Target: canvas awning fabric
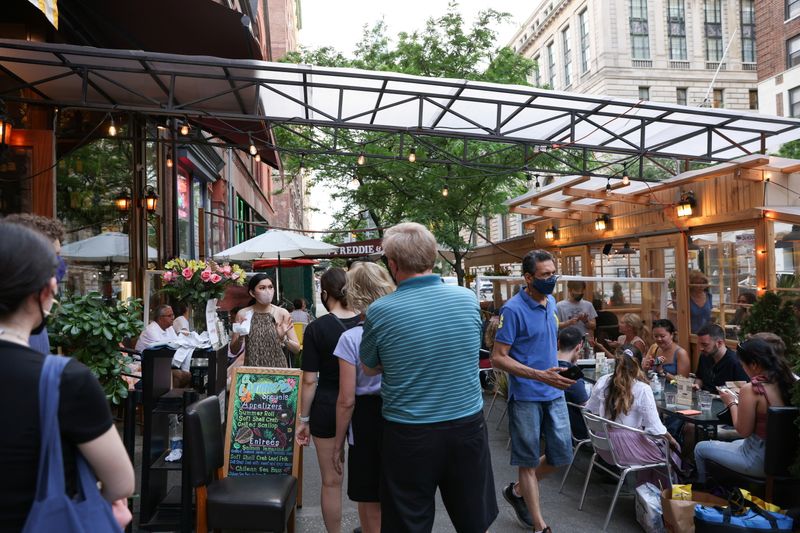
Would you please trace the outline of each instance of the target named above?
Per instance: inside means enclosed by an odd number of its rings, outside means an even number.
[[[283,259],[279,261],[276,259],[266,259],[262,260],[257,260],[252,263],[253,270],[261,270],[280,266],[282,268],[288,268],[302,266],[312,266],[318,264],[318,261],[311,259]]]
[[[688,158],[720,162],[767,149],[771,140],[780,143],[800,137],[800,120],[731,110],[700,108],[553,91],[529,87],[371,71],[143,52],[131,50],[114,50],[0,39],[0,70],[18,82],[0,90],[0,99],[113,111],[125,111],[229,120],[266,121],[505,142],[553,148],[571,148],[638,156]]]

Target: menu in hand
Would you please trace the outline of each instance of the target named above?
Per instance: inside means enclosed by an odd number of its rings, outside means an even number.
[[[228,424],[225,448],[225,475],[232,476],[278,474],[297,474],[299,452],[295,437],[301,382],[301,371],[293,369],[249,367],[240,367],[235,369],[232,379],[228,402]]]

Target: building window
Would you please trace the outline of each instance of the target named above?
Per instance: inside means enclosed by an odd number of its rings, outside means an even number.
[[[586,73],[589,69],[589,36],[588,17],[587,10],[585,9],[579,14],[580,48],[581,73]]]
[[[548,83],[550,88],[553,89],[555,88],[556,74],[555,60],[554,53],[554,42],[550,42],[546,48],[547,52],[548,66]]]
[[[794,17],[800,15],[800,0],[786,0],[786,14],[785,16],[787,20]]]
[[[633,59],[650,59],[648,22],[647,13],[647,0],[631,0],[630,13],[630,28],[632,52]]]
[[[676,88],[676,99],[678,105],[688,105],[688,88]]]
[[[706,60],[710,62],[718,62],[722,60],[723,54],[722,25],[721,0],[705,0],[705,30],[706,52]]]
[[[724,89],[713,89],[713,108],[724,108]]]
[[[789,91],[789,96],[790,116],[796,118],[800,117],[800,86],[794,88]]]
[[[639,99],[642,100],[649,100],[650,98],[650,88],[645,86],[640,86],[638,89]]]
[[[534,85],[538,87],[541,86],[541,81],[540,60],[540,56],[538,55],[532,59],[535,63],[533,71],[534,81]]]
[[[670,53],[670,60],[683,61],[688,59],[687,49],[684,0],[669,0],[668,9],[668,26]]]
[[[753,110],[757,110],[758,108],[758,91],[756,90],[749,90],[749,109]]]
[[[564,83],[565,87],[569,87],[572,82],[572,71],[571,50],[569,34],[569,27],[566,27],[562,32],[562,48],[564,56]]]
[[[786,47],[787,51],[787,68],[791,68],[800,64],[800,35],[798,35],[789,40]]]
[[[754,6],[754,0],[741,0],[741,18],[742,40],[742,61],[748,63],[756,63],[755,13]]]

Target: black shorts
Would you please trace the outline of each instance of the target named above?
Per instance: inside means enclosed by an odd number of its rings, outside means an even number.
[[[334,438],[336,433],[336,404],[338,396],[338,390],[322,387],[317,387],[309,415],[310,417],[310,432],[312,436],[319,438]]]
[[[382,399],[379,395],[363,395],[355,397],[355,406],[351,422],[352,426],[354,445],[349,447],[348,456],[348,481],[347,494],[350,500],[358,502],[380,502],[381,452],[382,438],[383,434]]]
[[[498,512],[486,425],[482,411],[468,417],[440,423],[416,425],[385,421],[382,452],[381,503],[381,533],[402,533],[431,532],[435,511],[435,495],[437,487],[457,533],[484,533],[495,520]]]

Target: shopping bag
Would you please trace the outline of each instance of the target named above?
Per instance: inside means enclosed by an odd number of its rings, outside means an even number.
[[[661,498],[663,518],[666,531],[670,533],[695,533],[694,516],[695,508],[698,504],[726,506],[727,501],[714,495],[698,491],[692,491],[690,500],[677,500],[672,498],[672,488],[666,488],[661,493]]]
[[[636,516],[638,522],[646,533],[665,533],[662,515],[662,507],[660,497],[660,491],[658,487],[651,483],[644,483],[636,488],[635,506]]]

